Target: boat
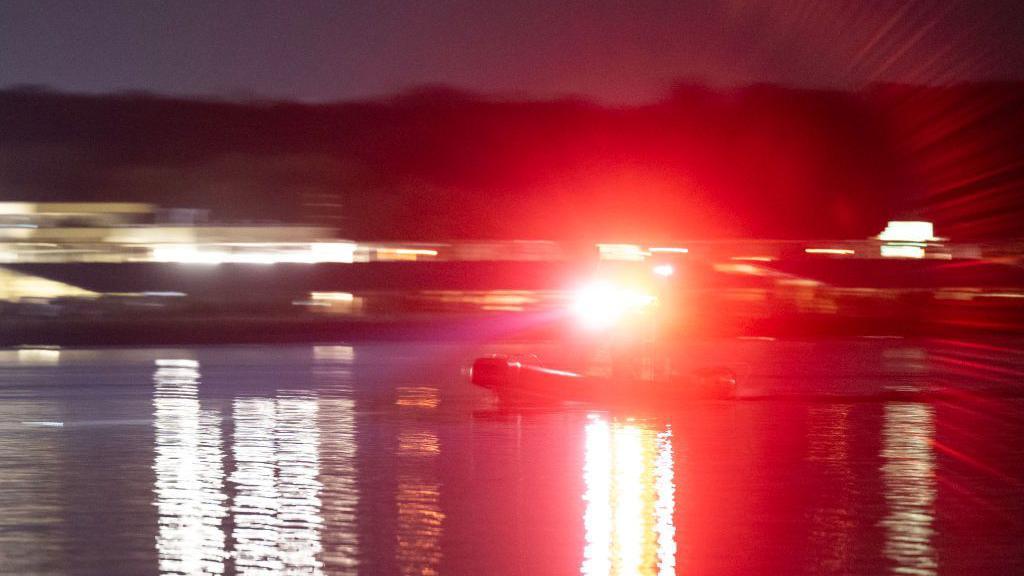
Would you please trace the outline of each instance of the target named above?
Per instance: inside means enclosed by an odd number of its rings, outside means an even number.
[[[672,407],[681,403],[697,400],[728,399],[736,396],[737,382],[735,373],[726,368],[707,368],[684,375],[673,375],[656,378],[616,377],[584,374],[542,366],[535,356],[523,356],[497,354],[478,358],[472,363],[471,382],[494,393],[500,401],[511,403],[531,403],[574,402],[611,407],[628,406]]]

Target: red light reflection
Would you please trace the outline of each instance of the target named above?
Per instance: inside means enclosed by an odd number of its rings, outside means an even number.
[[[674,574],[675,568],[674,490],[671,427],[659,433],[632,423],[609,422],[593,416],[585,429],[585,455],[584,472],[586,509],[584,514],[585,546],[581,573],[588,575],[631,574]]]

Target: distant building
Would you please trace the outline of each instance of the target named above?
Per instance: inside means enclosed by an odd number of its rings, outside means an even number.
[[[0,227],[48,228],[53,227],[96,227],[145,224],[153,221],[154,209],[153,205],[142,203],[65,203],[61,202],[45,203],[15,202],[0,202]]]

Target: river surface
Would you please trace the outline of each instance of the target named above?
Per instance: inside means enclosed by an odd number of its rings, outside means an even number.
[[[503,406],[467,381],[466,366],[479,353],[496,351],[438,344],[377,344],[157,349],[29,349],[0,351],[0,572],[7,574],[452,574],[456,575],[673,574],[1024,574],[1024,398],[1024,342],[867,339],[821,342],[738,340],[694,343],[679,351],[676,364],[728,365],[740,375],[740,400],[698,402],[639,413],[574,405]],[[889,391],[926,391],[942,388],[956,393],[892,400]],[[556,358],[573,352],[540,346],[541,355]]]

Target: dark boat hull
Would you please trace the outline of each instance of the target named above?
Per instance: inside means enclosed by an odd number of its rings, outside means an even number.
[[[497,355],[477,359],[473,365],[471,380],[473,384],[489,389],[502,400],[508,402],[580,402],[594,405],[668,407],[684,402],[702,399],[725,399],[734,397],[736,390],[735,374],[725,369],[704,370],[688,376],[651,380],[598,377],[547,368],[511,357]]]

